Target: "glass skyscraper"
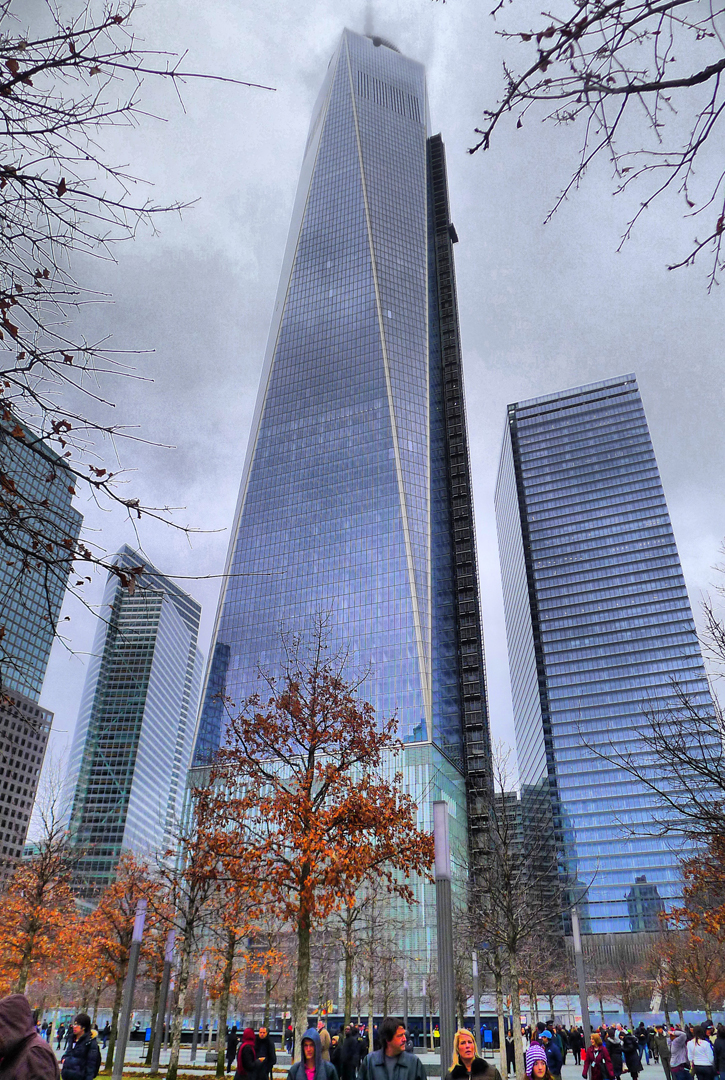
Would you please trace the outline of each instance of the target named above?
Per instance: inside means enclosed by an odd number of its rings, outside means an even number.
[[[17,691],[35,703],[39,699],[72,562],[63,555],[79,536],[83,518],[72,506],[74,478],[64,461],[37,435],[12,419],[0,422],[0,462],[3,534],[0,544],[0,668],[3,689]]]
[[[657,796],[610,760],[601,760],[589,746],[615,757],[619,750],[647,762],[646,746],[637,731],[647,727],[646,713],[674,705],[673,679],[699,708],[713,708],[692,614],[640,395],[634,374],[510,405],[495,495],[524,828],[551,829],[562,854],[562,874],[572,895],[590,886],[581,906],[582,928],[592,933],[658,929],[658,913],[682,892],[677,868],[683,839],[648,836],[657,813]]]
[[[425,69],[385,41],[346,30],[332,59],[313,113],[236,510],[193,761],[204,766],[224,738],[221,693],[237,704],[258,688],[258,671],[279,672],[283,658],[281,631],[309,631],[317,613],[328,615],[332,647],[347,651],[351,671],[370,671],[360,691],[382,718],[397,713],[406,751],[406,774],[426,825],[430,800],[448,799],[459,845],[466,845],[466,746],[471,807],[488,766],[489,746],[469,470],[452,249],[456,236],[449,217],[444,151],[440,136],[429,137]]]
[[[175,826],[180,819],[193,742],[203,664],[197,645],[201,606],[131,548],[124,546],[114,561],[120,567],[146,566],[131,590],[114,573],[109,574],[74,737],[69,780],[74,793],[70,821],[71,838],[79,850],[76,886],[79,894],[91,899],[110,881],[121,853],[128,850],[142,857],[155,854],[173,841]]]

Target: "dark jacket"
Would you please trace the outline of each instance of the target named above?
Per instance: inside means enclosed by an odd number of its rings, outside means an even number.
[[[623,1050],[622,1041],[618,1038],[607,1038],[605,1044],[611,1060],[615,1076],[621,1076],[624,1067]]]
[[[725,1071],[725,1036],[718,1035],[713,1043],[714,1065],[716,1075]]]
[[[314,1028],[309,1028],[303,1035],[302,1041],[311,1040],[315,1046],[315,1080],[338,1080],[338,1076],[335,1068],[330,1062],[323,1060],[321,1040],[318,1031]],[[288,1072],[287,1080],[306,1080],[306,1070],[303,1056],[301,1060],[293,1065]]]
[[[88,1032],[84,1032],[65,1052],[61,1061],[61,1075],[64,1080],[93,1080],[100,1069],[101,1055],[96,1039]]]
[[[658,1055],[661,1060],[670,1061],[670,1051],[669,1040],[664,1030],[661,1034],[657,1032],[654,1038],[654,1042]],[[723,1040],[724,1045],[725,1047],[725,1040]]]
[[[395,1066],[393,1072],[393,1080],[426,1080],[426,1073],[418,1055],[403,1052],[395,1060]],[[388,1074],[384,1059],[383,1049],[374,1051],[366,1057],[361,1066],[359,1074],[359,1080],[388,1080]]]
[[[257,1080],[260,1075],[260,1067],[255,1050],[255,1034],[252,1028],[245,1028],[242,1034],[242,1039],[237,1054],[235,1080]]]
[[[38,1035],[27,998],[21,994],[14,994],[0,1000],[0,1080],[58,1080],[59,1074],[57,1060],[53,1051],[47,1042]]]
[[[259,1069],[259,1077],[266,1075],[272,1077],[274,1065],[276,1064],[276,1050],[273,1040],[269,1034],[263,1039],[258,1036],[255,1037],[255,1051],[257,1056]],[[266,1060],[260,1061],[261,1057]]]
[[[625,1064],[631,1075],[635,1077],[641,1072],[642,1068],[638,1047],[638,1038],[633,1034],[628,1032],[622,1037],[623,1053]]]
[[[453,1080],[466,1080],[470,1076],[471,1080],[475,1078],[486,1078],[486,1080],[501,1080],[500,1074],[497,1068],[483,1058],[475,1057],[472,1063],[470,1075],[464,1065],[460,1063],[448,1071],[447,1076]]]
[[[592,1080],[613,1080],[614,1072],[611,1059],[606,1046],[596,1047],[590,1045],[587,1049],[582,1070],[582,1078],[588,1078],[590,1066]]]
[[[547,1057],[548,1070],[555,1076],[560,1075],[563,1063],[563,1057],[561,1049],[556,1039],[552,1039],[545,1048]]]
[[[340,1072],[341,1080],[353,1080],[357,1073],[360,1063],[361,1058],[359,1038],[357,1032],[346,1035],[340,1050]]]

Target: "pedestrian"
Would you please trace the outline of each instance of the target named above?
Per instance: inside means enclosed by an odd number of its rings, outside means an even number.
[[[534,1075],[533,1069],[536,1061],[542,1061],[548,1074],[548,1063],[544,1047],[539,1042],[532,1040],[525,1054],[525,1070],[528,1077]]]
[[[665,1032],[663,1025],[659,1024],[655,1026],[654,1044],[657,1052],[657,1057],[664,1071],[666,1080],[672,1080],[671,1076],[670,1059],[670,1050],[669,1041]]]
[[[634,1033],[637,1040],[639,1057],[641,1063],[643,1056],[646,1057],[646,1063],[649,1064],[649,1053],[647,1045],[647,1032],[643,1021],[641,1021]]]
[[[582,1077],[586,1080],[614,1080],[614,1070],[608,1050],[604,1045],[601,1035],[597,1032],[592,1032],[590,1045],[587,1049],[582,1068]]]
[[[57,1030],[57,1049],[60,1050],[61,1046],[66,1030],[65,1025],[61,1022]]]
[[[627,1071],[631,1074],[632,1080],[636,1080],[637,1077],[642,1070],[642,1064],[639,1052],[639,1044],[637,1036],[626,1030],[622,1038],[623,1054],[626,1072]]]
[[[99,1034],[102,1042],[102,1048],[106,1049],[108,1041],[109,1041],[111,1032],[110,1022],[107,1020],[105,1025],[103,1029]]]
[[[554,1080],[561,1080],[561,1071],[563,1063],[563,1056],[558,1042],[548,1028],[540,1033],[540,1040],[546,1052],[548,1069]]]
[[[562,1025],[558,1025],[556,1030],[559,1037],[562,1051],[562,1065],[566,1064],[567,1055],[570,1048],[569,1044],[568,1035],[565,1028]]]
[[[258,1075],[258,1080],[272,1080],[274,1067],[276,1063],[276,1050],[273,1039],[269,1034],[266,1026],[261,1026],[255,1040],[255,1050],[257,1057],[259,1066]]]
[[[358,1033],[353,1024],[347,1028],[340,1050],[340,1068],[339,1072],[340,1080],[355,1080],[361,1059],[360,1047]]]
[[[725,1026],[720,1022],[717,1026],[717,1034],[713,1045],[715,1072],[718,1077],[725,1073]],[[668,1076],[666,1080],[671,1080]]]
[[[648,1027],[647,1032],[647,1044],[651,1057],[655,1064],[659,1064],[659,1056],[658,1047],[656,1041],[656,1033],[654,1027]]]
[[[623,1048],[619,1033],[615,1027],[610,1027],[604,1044],[609,1054],[614,1074],[615,1080],[619,1080],[622,1074],[624,1066],[623,1055]]]
[[[476,1041],[469,1029],[464,1028],[457,1031],[454,1037],[452,1066],[448,1071],[447,1076],[453,1080],[466,1080],[476,1078],[486,1078],[486,1080],[502,1080],[499,1071],[491,1064],[479,1056]]]
[[[226,1072],[232,1072],[232,1065],[236,1060],[239,1038],[236,1022],[227,1033],[226,1046]]]
[[[259,1074],[259,1065],[255,1049],[255,1034],[253,1028],[249,1027],[244,1029],[239,1047],[237,1052],[235,1080],[258,1080]]]
[[[408,1053],[404,1050],[406,1033],[402,1021],[394,1017],[385,1017],[379,1029],[381,1048],[370,1053],[363,1062],[360,1071],[360,1080],[425,1080],[426,1073],[418,1055]]]
[[[515,1045],[512,1032],[510,1030],[506,1032],[505,1041],[507,1074],[507,1076],[512,1072],[516,1073],[515,1056]]]
[[[91,1034],[91,1020],[87,1013],[79,1013],[75,1018],[71,1027],[72,1043],[66,1050],[61,1060],[61,1075],[64,1080],[93,1080],[100,1070],[101,1062],[101,1054],[97,1041]]]
[[[37,1033],[36,1025],[27,998],[22,994],[12,994],[0,1000],[0,1080],[59,1080],[59,1071],[56,1056],[51,1047]]]
[[[338,1080],[335,1068],[331,1063],[324,1060],[322,1056],[322,1047],[319,1032],[314,1028],[309,1028],[303,1035],[301,1047],[303,1057],[289,1069],[286,1080]]]
[[[294,1050],[295,1040],[295,1034],[293,1025],[290,1023],[287,1028],[287,1033],[285,1045],[288,1054],[292,1055]]]
[[[580,1063],[581,1059],[581,1051],[583,1047],[583,1041],[580,1032],[573,1024],[568,1035],[569,1044],[572,1050],[575,1064]]]
[[[318,1020],[317,1028],[320,1039],[323,1060],[330,1063],[330,1057],[331,1037],[327,1028],[326,1028],[324,1020]]]
[[[552,1080],[545,1059],[538,1054],[531,1059],[531,1071],[526,1075],[532,1080]],[[539,1043],[532,1043],[538,1052],[544,1049]],[[533,1048],[530,1045],[529,1049]]]
[[[672,1026],[669,1033],[670,1061],[670,1065],[672,1080],[681,1080],[689,1075],[687,1047],[687,1035],[684,1029],[678,1027]]]
[[[699,1026],[694,1029],[694,1037],[687,1045],[688,1059],[698,1080],[714,1080],[715,1074],[713,1046],[708,1037],[704,1027]]]

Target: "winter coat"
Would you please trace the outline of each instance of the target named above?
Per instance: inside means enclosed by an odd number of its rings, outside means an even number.
[[[425,1070],[418,1056],[404,1051],[395,1058],[395,1064],[393,1072],[393,1080],[426,1080]],[[366,1057],[361,1066],[359,1074],[359,1080],[388,1080],[388,1074],[384,1058],[383,1049],[374,1051]]]
[[[326,1027],[323,1026],[318,1032],[320,1038],[322,1057],[323,1060],[329,1062],[330,1060],[331,1037],[329,1032]]]
[[[341,1080],[354,1080],[359,1067],[361,1058],[359,1036],[354,1032],[345,1036],[340,1051],[340,1074]]]
[[[241,1043],[237,1053],[237,1065],[235,1075],[235,1080],[257,1080],[261,1074],[260,1067],[255,1050],[255,1034],[252,1028],[247,1028],[243,1031]]]
[[[590,1067],[592,1080],[613,1080],[614,1072],[611,1059],[606,1046],[597,1047],[590,1045],[587,1049],[582,1070],[582,1077],[586,1080],[588,1079]]]
[[[670,1065],[673,1070],[688,1064],[687,1048],[687,1036],[685,1032],[680,1029],[675,1029],[674,1035],[670,1038],[669,1042],[671,1057]]]
[[[266,1075],[272,1078],[274,1065],[276,1064],[276,1049],[272,1037],[268,1034],[263,1040],[258,1036],[255,1037],[255,1051],[257,1056],[259,1069],[258,1074],[260,1078]],[[264,1061],[258,1060],[264,1057]]]
[[[339,1080],[335,1067],[329,1062],[323,1061],[320,1035],[316,1028],[309,1028],[302,1037],[302,1041],[311,1040],[315,1046],[315,1080]],[[291,1067],[287,1075],[287,1080],[307,1080],[304,1055],[302,1059]]]
[[[468,1080],[469,1076],[471,1080],[484,1080],[501,1080],[499,1070],[485,1060],[476,1056],[472,1062],[470,1075],[464,1065],[460,1063],[448,1071],[447,1076],[453,1080]]]
[[[720,1073],[725,1071],[725,1037],[718,1035],[715,1040],[713,1046],[715,1072]]]
[[[64,1080],[92,1080],[100,1070],[101,1054],[96,1039],[88,1032],[84,1032],[65,1052],[61,1061],[61,1075]]]
[[[612,1064],[615,1076],[621,1076],[624,1067],[623,1056],[623,1047],[620,1038],[607,1038],[605,1045],[608,1051]]]
[[[59,1071],[56,1057],[48,1043],[38,1035],[27,998],[21,994],[12,994],[0,1000],[0,1080],[59,1080]]]
[[[583,1042],[581,1034],[575,1029],[569,1033],[569,1045],[576,1057],[578,1057],[583,1046]]]
[[[626,1067],[634,1079],[641,1072],[642,1068],[638,1047],[638,1039],[634,1034],[627,1032],[623,1037],[622,1041],[623,1049],[623,1054]]]
[[[545,1048],[547,1059],[548,1069],[553,1076],[560,1076],[563,1064],[563,1057],[561,1049],[557,1041],[553,1038]]]

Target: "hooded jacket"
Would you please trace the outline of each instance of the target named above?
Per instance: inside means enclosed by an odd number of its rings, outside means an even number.
[[[90,1032],[84,1031],[80,1037],[72,1042],[64,1052],[61,1062],[61,1075],[64,1080],[92,1080],[98,1074],[101,1064],[101,1054],[96,1040]]]
[[[607,1037],[605,1044],[610,1056],[615,1075],[619,1077],[622,1073],[624,1065],[623,1054],[623,1046],[616,1029],[612,1029],[613,1033]]]
[[[241,1044],[237,1053],[237,1067],[234,1080],[257,1080],[259,1072],[259,1065],[255,1049],[255,1034],[253,1028],[245,1028],[242,1034]]]
[[[0,1000],[0,1080],[59,1080],[59,1070],[55,1054],[47,1042],[38,1035],[28,1001],[23,994],[14,994]]]
[[[315,1069],[314,1080],[338,1080],[337,1071],[331,1063],[323,1060],[321,1040],[318,1031],[314,1028],[308,1028],[302,1038],[302,1044],[306,1040],[311,1040],[315,1047]],[[301,1060],[293,1065],[288,1072],[287,1080],[307,1080],[304,1054]]]

